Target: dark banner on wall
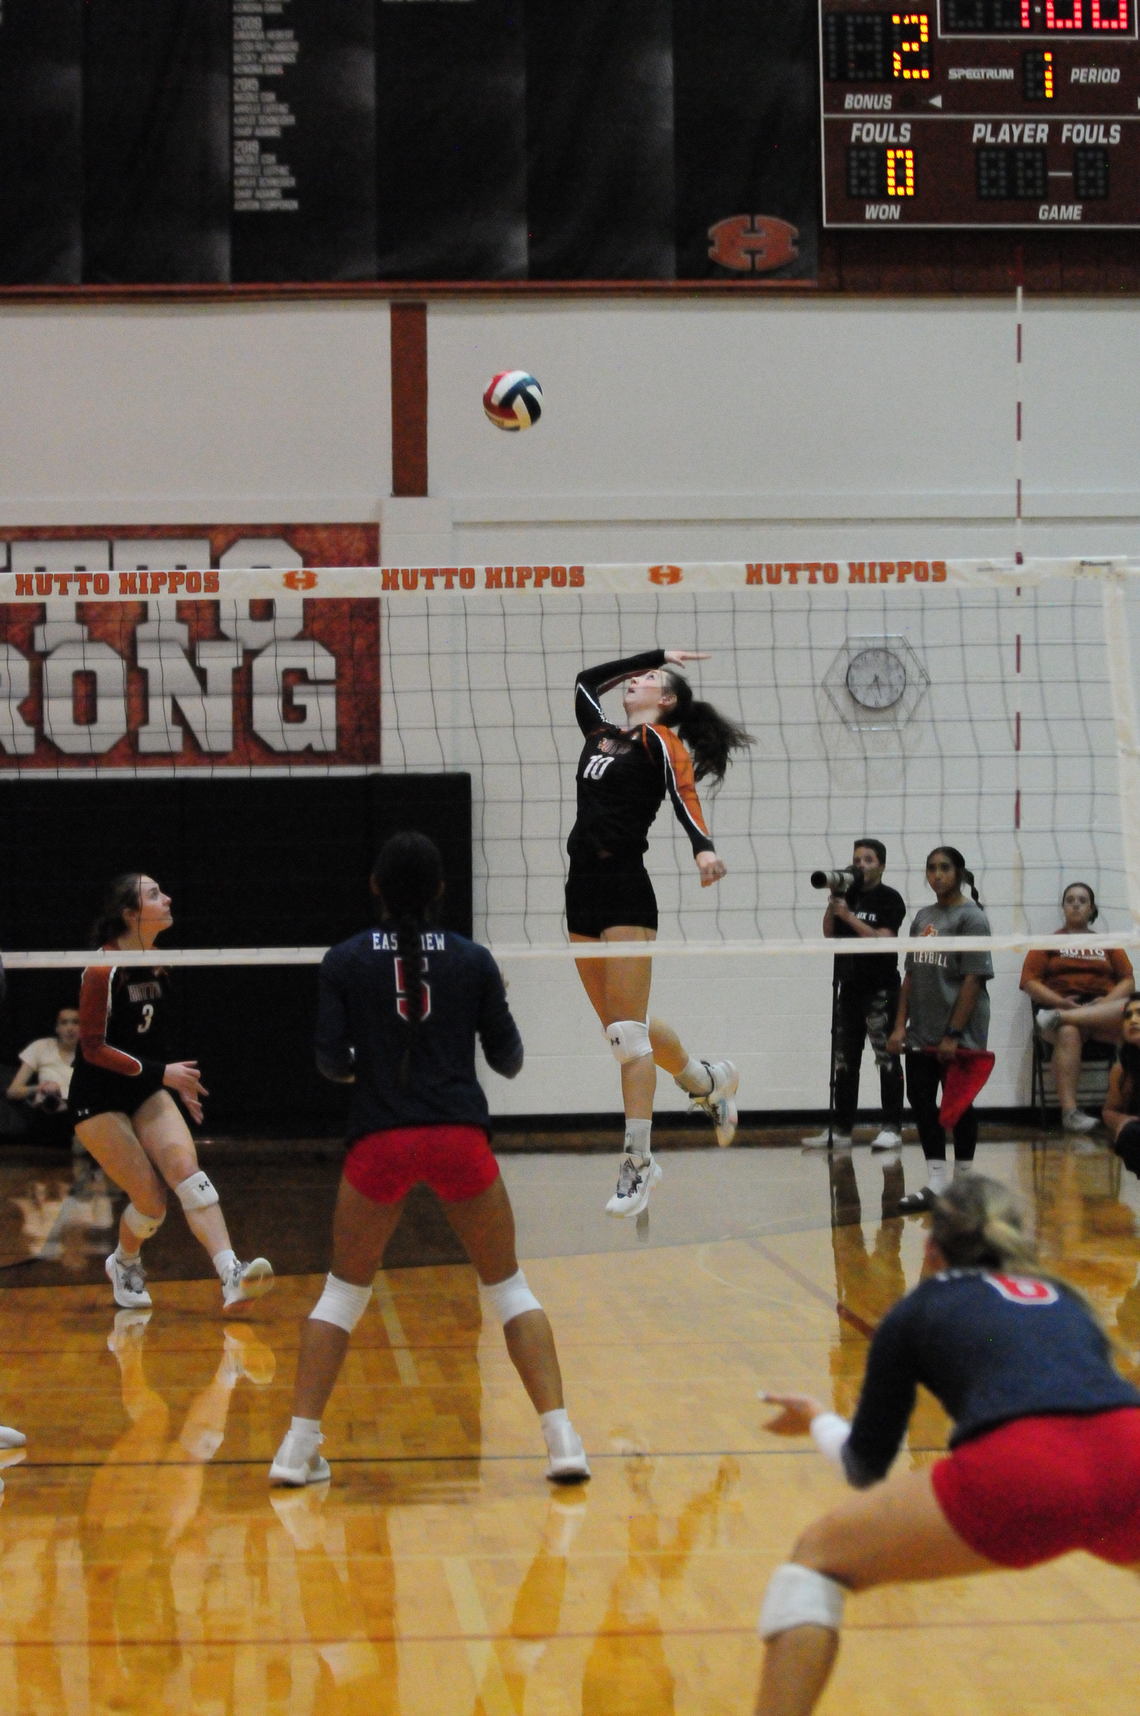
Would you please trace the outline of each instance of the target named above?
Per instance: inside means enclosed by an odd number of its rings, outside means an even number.
[[[813,0],[519,0],[0,0],[0,284],[262,282],[361,280],[660,280],[746,277],[811,278],[815,272],[818,166],[816,7]]]

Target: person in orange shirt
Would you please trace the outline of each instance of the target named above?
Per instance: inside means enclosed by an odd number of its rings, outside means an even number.
[[[1098,1121],[1077,1108],[1077,1088],[1083,1045],[1088,1040],[1118,1045],[1122,1041],[1121,1026],[1125,1002],[1134,990],[1133,968],[1124,950],[1060,945],[1056,950],[1032,950],[1025,959],[1020,986],[1035,1006],[1035,1028],[1043,1040],[1054,1046],[1053,1068],[1065,1131],[1087,1134],[1096,1128]],[[1076,881],[1065,889],[1061,900],[1065,923],[1056,933],[1060,936],[1087,937],[1099,913],[1092,886]]]

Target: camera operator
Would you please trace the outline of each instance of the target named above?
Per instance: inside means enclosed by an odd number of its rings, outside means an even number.
[[[832,1128],[802,1140],[807,1147],[849,1146],[857,1111],[861,1062],[865,1039],[869,1038],[880,1073],[882,1125],[871,1147],[890,1150],[901,1145],[904,1087],[901,1060],[887,1050],[887,1039],[893,1027],[900,988],[897,955],[838,954],[834,972],[837,990],[834,1014],[834,1107]],[[878,840],[863,837],[855,842],[850,871],[831,874],[827,884],[831,890],[823,921],[824,937],[841,939],[894,937],[905,919],[907,906],[900,895],[882,882],[887,848]]]
[[[72,1119],[67,1103],[79,1035],[80,1023],[78,1009],[68,1006],[60,1009],[57,1015],[54,1035],[36,1040],[20,1052],[18,1070],[6,1093],[9,1101],[26,1104],[30,1138],[33,1142],[54,1145],[70,1145],[73,1135]]]

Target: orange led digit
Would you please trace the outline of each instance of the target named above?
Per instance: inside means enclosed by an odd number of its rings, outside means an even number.
[[[895,40],[892,58],[892,77],[898,80],[928,80],[930,76],[930,17],[923,13],[893,13],[892,18]]]
[[[1044,69],[1044,80],[1045,98],[1051,100],[1054,96],[1054,82],[1053,55],[1051,51],[1046,50],[1043,55]]]
[[[887,194],[891,197],[915,196],[915,163],[914,150],[907,148],[889,148],[886,152],[887,160]]]

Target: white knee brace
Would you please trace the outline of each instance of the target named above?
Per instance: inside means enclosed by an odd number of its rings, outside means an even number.
[[[139,1210],[129,1202],[123,1214],[123,1219],[130,1230],[140,1241],[145,1241],[154,1235],[166,1219],[166,1209],[157,1217],[148,1216]]]
[[[342,1281],[329,1272],[321,1297],[310,1314],[310,1320],[318,1320],[333,1324],[351,1335],[368,1306],[372,1292],[371,1286],[359,1286]]]
[[[648,1024],[642,1021],[628,1020],[611,1023],[605,1033],[615,1058],[620,1065],[649,1056],[653,1053]]]
[[[801,1625],[815,1625],[837,1632],[842,1624],[845,1589],[834,1579],[800,1564],[788,1563],[778,1567],[770,1579],[758,1624],[758,1633],[765,1641]]]
[[[543,1309],[541,1305],[530,1289],[523,1271],[519,1269],[512,1277],[493,1285],[480,1284],[481,1294],[498,1315],[504,1327],[522,1313]]]
[[[206,1174],[199,1170],[175,1187],[175,1192],[184,1210],[189,1211],[204,1209],[219,1202],[219,1195]]]

